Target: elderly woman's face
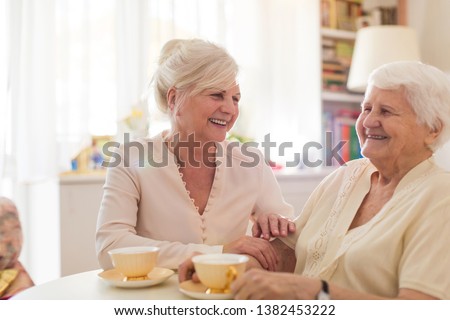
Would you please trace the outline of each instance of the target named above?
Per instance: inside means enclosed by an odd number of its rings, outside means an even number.
[[[176,114],[176,121],[174,129],[184,135],[195,133],[195,139],[200,142],[223,141],[226,137],[227,132],[232,128],[239,114],[238,103],[240,99],[240,90],[238,84],[226,90],[215,88],[205,90],[197,95],[187,98]]]
[[[361,153],[366,157],[372,160],[381,160],[385,164],[404,165],[417,163],[426,159],[432,154],[430,150],[427,146],[434,141],[436,135],[429,129],[426,126],[418,124],[416,115],[405,98],[402,89],[396,90],[384,90],[376,87],[372,87],[368,95],[362,104],[362,111],[357,122],[356,128],[361,147]]]

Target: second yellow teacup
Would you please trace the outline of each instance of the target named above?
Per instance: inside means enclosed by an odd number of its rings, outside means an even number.
[[[146,278],[148,273],[150,273],[156,265],[159,249],[158,247],[144,246],[146,247],[129,247],[113,249],[108,252],[111,258],[114,268],[129,280]]]
[[[192,260],[194,264],[196,272],[202,284],[209,288],[208,293],[225,293],[229,292],[229,286],[234,279],[245,272],[247,260],[249,260],[247,256],[236,254],[228,254],[225,253],[221,254],[206,254],[194,256]]]

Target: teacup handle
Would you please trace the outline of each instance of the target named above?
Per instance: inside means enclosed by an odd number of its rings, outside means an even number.
[[[237,271],[235,267],[233,266],[229,266],[226,276],[227,280],[226,285],[224,289],[224,292],[229,292],[230,290],[230,286],[232,282],[236,279],[237,275]]]

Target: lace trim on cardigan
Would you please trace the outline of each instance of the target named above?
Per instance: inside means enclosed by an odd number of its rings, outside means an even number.
[[[344,202],[343,200],[351,190],[355,184],[354,183],[358,176],[362,173],[364,168],[368,165],[368,161],[364,161],[354,169],[347,181],[340,190],[336,201],[332,209],[331,213],[316,239],[308,245],[308,251],[307,260],[305,266],[305,275],[311,277],[319,276],[321,263],[325,255],[329,239],[338,221],[338,217],[342,211]],[[408,194],[427,178],[434,170],[428,170],[419,177],[405,187],[392,197],[384,208],[367,223],[348,232],[336,255],[333,260],[334,262],[348,250],[353,243],[365,235],[377,222],[381,220],[384,216],[396,203],[396,199]],[[336,267],[336,263],[330,263]],[[334,270],[328,270],[331,272]]]
[[[316,237],[307,245],[307,257],[304,271],[304,275],[311,277],[313,277],[319,274],[321,263],[325,255],[328,246],[329,236],[335,228],[339,217],[342,211],[345,202],[344,200],[354,187],[354,183],[361,174],[368,164],[368,160],[364,161],[361,161],[353,170],[350,174],[350,176],[342,186],[339,191],[329,216]]]
[[[183,183],[184,187],[185,190],[188,196],[191,201],[197,212],[199,212],[199,207],[195,205],[195,201],[190,195],[190,191],[187,189],[186,184],[186,183],[183,178],[183,174],[180,170],[181,167],[177,160],[177,162],[176,163],[178,172]]]

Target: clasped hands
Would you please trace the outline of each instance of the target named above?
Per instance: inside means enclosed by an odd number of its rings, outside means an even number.
[[[269,241],[271,237],[285,237],[290,233],[295,232],[295,225],[292,221],[277,214],[260,214],[255,220],[252,229],[252,237],[244,236],[234,241],[223,246],[223,253],[245,254],[251,256],[250,266],[254,266],[258,264],[264,269],[272,271],[276,271],[276,266],[278,262],[278,257],[273,247],[271,246]]]

